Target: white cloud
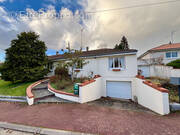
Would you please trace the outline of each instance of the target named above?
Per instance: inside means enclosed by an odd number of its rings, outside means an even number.
[[[180,24],[180,17],[178,14],[180,6],[180,3],[167,4],[155,6],[138,8],[122,10],[95,14],[96,22],[96,26],[94,30],[90,32],[90,37],[87,38],[93,39],[94,45],[92,45],[96,47],[99,45],[94,43],[99,43],[106,46],[112,47],[119,42],[122,35],[126,35],[128,37],[130,44],[132,48],[136,48],[140,50],[140,53],[159,44],[169,42],[170,32],[179,28]],[[84,4],[86,11],[94,11],[104,9],[110,9],[114,8],[130,6],[140,4],[156,2],[163,1],[161,0],[149,0],[148,2],[143,0],[130,2],[126,1],[112,0],[111,1],[107,0],[88,0],[88,4]],[[180,36],[180,32],[176,32],[176,36]],[[176,37],[176,42],[180,42],[180,39]]]
[[[135,48],[139,49],[141,53],[146,50],[150,48],[154,47],[163,43],[168,43],[170,39],[170,32],[173,30],[179,30],[180,23],[180,19],[179,14],[180,3],[175,3],[173,4],[167,4],[149,7],[145,7],[130,9],[115,11],[104,13],[92,14],[89,20],[85,19],[81,20],[78,18],[74,19],[73,12],[66,8],[63,8],[59,11],[62,16],[63,14],[63,19],[33,17],[28,19],[22,17],[19,21],[7,16],[6,11],[0,7],[0,15],[3,14],[0,18],[0,48],[6,48],[10,44],[10,40],[15,39],[16,34],[23,31],[27,31],[31,30],[36,32],[40,35],[41,39],[45,41],[48,47],[52,49],[58,49],[65,48],[68,42],[70,42],[73,48],[80,48],[80,44],[81,38],[80,38],[82,26],[84,27],[83,34],[83,47],[89,46],[91,50],[100,47],[114,47],[115,44],[120,42],[122,35],[126,35],[130,44],[131,48]],[[104,9],[109,9],[134,5],[139,4],[162,1],[163,0],[149,0],[148,2],[144,0],[134,1],[131,2],[119,0],[92,0],[81,1],[79,0],[77,1],[83,6],[85,11],[92,11]],[[51,4],[46,11],[41,11],[42,15],[47,16],[57,13],[54,8]],[[176,42],[180,42],[179,35],[180,37],[180,31],[177,31],[174,38]],[[27,9],[27,13],[36,13],[38,12],[31,9]]]
[[[0,3],[5,1],[7,0],[0,0]]]

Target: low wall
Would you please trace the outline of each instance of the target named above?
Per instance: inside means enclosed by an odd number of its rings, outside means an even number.
[[[71,93],[67,93],[59,90],[57,90],[51,87],[50,83],[48,83],[48,90],[53,93],[55,94],[55,96],[63,99],[68,100],[73,102],[84,103],[88,102],[93,101],[102,97],[101,88],[101,76],[97,75],[91,80],[87,81],[84,81],[86,82],[80,84],[79,87],[79,96],[77,96]]]
[[[169,114],[170,111],[169,106],[169,97],[168,90],[165,89],[152,84],[152,83],[139,78],[134,78],[134,79],[132,83],[132,96],[134,101],[139,102],[137,103],[159,114],[164,115]]]
[[[80,99],[79,96],[77,96],[71,93],[67,93],[59,90],[57,90],[51,87],[50,83],[48,83],[48,90],[53,93],[55,94],[55,96],[60,98],[74,102],[76,102],[80,103]]]
[[[32,89],[36,86],[43,82],[49,80],[47,79],[43,79],[45,80],[41,80],[34,83],[28,86],[26,90],[26,96],[28,105],[33,105],[34,103],[34,96],[32,92]]]
[[[145,77],[158,77],[166,79],[170,79],[170,77],[180,77],[180,69],[172,69],[174,68],[170,66],[160,65],[151,65],[147,66],[139,66],[138,68],[145,71],[142,72],[144,72],[143,75],[147,75],[147,74],[149,75]],[[149,73],[144,73],[147,72]]]
[[[81,84],[79,93],[80,99],[80,103],[84,103],[96,100],[102,97],[102,93],[101,86],[102,85],[101,81],[102,81],[100,76],[97,76],[92,83],[90,83],[87,85],[82,85]]]

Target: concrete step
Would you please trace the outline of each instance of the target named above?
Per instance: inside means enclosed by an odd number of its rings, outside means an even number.
[[[35,104],[42,103],[71,103],[71,101],[66,100],[53,96],[49,97],[48,97],[41,99],[35,101]]]
[[[40,99],[45,98],[50,96],[54,96],[54,94],[50,92],[46,89],[41,89],[43,90],[33,90],[33,92],[35,99]]]
[[[170,103],[170,107],[171,111],[176,111],[180,110],[180,104],[178,103]]]
[[[38,85],[31,90],[40,90],[47,89],[47,83],[42,83]]]

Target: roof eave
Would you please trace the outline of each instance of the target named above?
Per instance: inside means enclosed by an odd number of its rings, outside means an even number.
[[[109,54],[105,55],[107,54],[103,55],[99,55],[87,56],[80,56],[80,58],[93,58],[106,57],[114,56],[125,55],[136,55],[137,54],[137,50],[133,52],[121,53]],[[53,61],[60,60],[67,60],[63,58],[51,58],[53,59],[48,59]]]

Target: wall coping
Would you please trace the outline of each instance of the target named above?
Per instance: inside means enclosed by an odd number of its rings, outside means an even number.
[[[143,81],[143,83],[161,92],[169,93],[169,90],[162,87],[157,86],[159,85],[154,84],[150,81]]]
[[[102,77],[99,75],[95,75],[93,79],[89,80],[88,80],[84,82],[79,85],[81,87],[85,86],[96,81],[95,79]]]
[[[145,80],[144,76],[138,75],[137,74],[136,78],[144,80],[143,83],[161,92],[169,93],[169,90],[162,87],[158,85],[153,83],[150,81]]]
[[[28,98],[34,98],[34,96],[32,92],[32,89],[36,86],[45,81],[49,79],[42,79],[44,80],[40,80],[28,86],[26,90],[26,94]]]
[[[54,89],[50,84],[50,81],[48,84],[48,89],[49,89],[55,93],[66,95],[70,96],[79,97],[79,96],[72,94],[74,93],[69,93],[59,90]]]
[[[144,81],[145,77],[140,75],[136,75],[136,78],[143,79]]]

